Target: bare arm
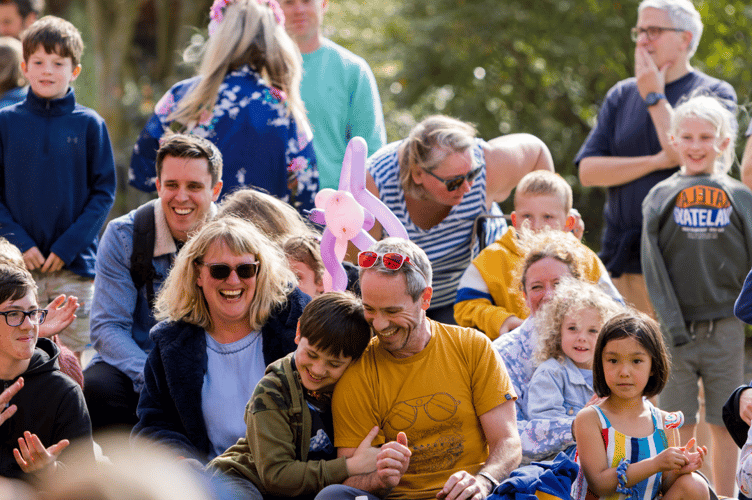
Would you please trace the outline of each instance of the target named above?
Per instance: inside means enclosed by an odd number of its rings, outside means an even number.
[[[478,475],[473,476],[462,470],[450,476],[444,487],[436,496],[440,499],[470,498],[481,500],[486,497],[492,492],[493,486],[488,479],[480,475],[480,472],[486,473],[501,482],[520,464],[522,456],[521,444],[516,424],[516,413],[514,401],[507,401],[479,416],[480,423],[489,445],[489,456]]]
[[[581,183],[585,186],[596,186],[607,187],[625,184],[655,171],[673,168],[678,165],[679,159],[669,139],[670,125],[673,113],[672,107],[666,99],[661,99],[658,103],[648,108],[649,113],[662,149],[658,154],[634,157],[589,157],[581,160],[579,168],[579,175]],[[638,90],[643,100],[650,93],[664,93],[666,73],[668,65],[658,68],[644,47],[637,46],[635,52],[635,74]]]
[[[752,140],[748,136],[741,164],[741,180],[748,188],[752,189]]]
[[[512,134],[489,140],[484,150],[487,170],[487,203],[504,201],[523,176],[534,170],[544,170],[554,171],[553,159],[549,150],[543,141],[530,134]]]

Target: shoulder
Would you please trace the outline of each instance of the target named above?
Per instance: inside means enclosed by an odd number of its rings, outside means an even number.
[[[364,58],[356,54],[342,46],[328,39],[324,39],[321,48],[324,50],[334,54],[340,59],[345,66],[356,66],[360,69],[365,69],[370,71],[370,67]]]
[[[198,337],[204,331],[201,327],[182,321],[177,321],[165,320],[156,324],[151,330],[149,335],[156,345],[164,347],[177,341],[187,335]]]
[[[295,376],[290,362],[291,354],[274,362],[267,367],[266,373],[258,383],[253,393],[251,405],[251,411],[255,412],[273,409],[285,409],[290,406],[291,396],[290,378]]]
[[[566,371],[566,366],[554,358],[549,358],[540,364],[536,369],[535,373],[547,373],[551,374],[556,373],[561,373]]]
[[[280,325],[290,325],[297,326],[297,321],[305,307],[312,299],[295,287],[287,296],[287,300],[276,309],[272,313],[266,323],[276,328]]]
[[[736,101],[736,93],[732,85],[725,81],[708,75],[698,70],[694,70],[691,74],[694,81],[693,87],[701,86],[709,88],[714,93],[718,96]]]

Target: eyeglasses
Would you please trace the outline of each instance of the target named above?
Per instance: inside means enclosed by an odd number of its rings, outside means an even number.
[[[29,311],[22,311],[18,310],[12,311],[0,312],[5,318],[6,324],[11,327],[16,327],[22,325],[27,316],[31,324],[36,326],[43,323],[48,311],[43,309],[36,309]]]
[[[226,280],[234,269],[239,279],[248,279],[256,276],[259,264],[259,262],[247,263],[239,264],[236,268],[224,263],[208,264],[196,259],[196,264],[208,267],[210,276],[217,280]]]
[[[649,41],[654,41],[659,37],[666,31],[682,32],[687,30],[678,28],[674,28],[651,26],[645,28],[641,28],[635,27],[631,29],[631,37],[632,41],[636,42],[641,34],[646,34]]]
[[[466,180],[471,184],[478,175],[479,175],[483,166],[479,166],[465,174],[456,176],[448,179],[445,179],[439,176],[427,169],[423,168],[424,171],[438,180],[444,183],[449,192],[454,191],[460,188]]]

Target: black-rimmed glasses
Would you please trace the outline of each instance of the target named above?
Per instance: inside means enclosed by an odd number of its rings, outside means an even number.
[[[209,273],[212,278],[218,280],[224,280],[228,278],[233,270],[234,270],[240,279],[248,279],[256,276],[259,264],[259,262],[247,263],[240,264],[234,267],[224,263],[209,264],[205,263],[200,260],[196,260],[196,264],[205,266],[209,269]]]
[[[645,28],[641,28],[635,27],[631,29],[631,37],[632,41],[637,42],[641,34],[645,33],[649,41],[653,41],[662,35],[664,31],[682,32],[687,30],[677,28],[661,27],[653,26],[649,26]]]
[[[483,166],[479,166],[465,174],[460,175],[447,179],[442,178],[431,171],[427,169],[423,168],[424,171],[438,180],[444,183],[448,191],[454,191],[460,188],[466,180],[471,184],[478,175],[479,175]]]
[[[36,309],[29,311],[22,311],[18,310],[10,311],[0,312],[5,318],[6,324],[11,327],[17,327],[23,324],[27,316],[31,324],[35,326],[43,323],[48,311],[43,309]]]

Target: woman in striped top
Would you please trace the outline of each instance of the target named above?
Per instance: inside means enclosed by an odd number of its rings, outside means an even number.
[[[485,141],[475,137],[477,132],[472,125],[446,116],[436,115],[426,118],[412,129],[407,139],[389,144],[376,152],[368,161],[367,189],[379,197],[404,225],[411,240],[423,249],[430,259],[434,273],[433,294],[428,316],[438,321],[454,324],[453,305],[459,280],[471,260],[473,223],[482,214],[502,214],[496,203],[505,200],[521,178],[530,171],[541,169],[553,170],[553,161],[549,150],[541,140],[529,134],[514,134]],[[499,238],[506,228],[503,217],[490,221],[486,237],[489,242]],[[377,223],[371,233],[378,239],[382,237],[382,227]]]

